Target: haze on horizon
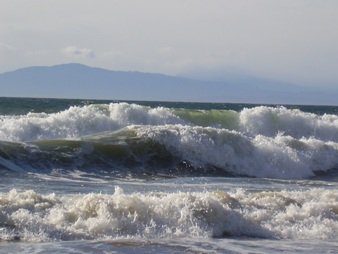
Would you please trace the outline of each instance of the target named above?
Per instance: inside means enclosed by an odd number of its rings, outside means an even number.
[[[166,1],[146,0],[142,1],[92,0],[2,0],[0,14],[0,73],[28,66],[40,66],[74,62],[114,70],[133,70],[213,80],[222,80],[226,75],[251,76],[304,86],[338,88],[338,1],[330,0],[321,1],[317,0],[254,0],[250,1],[240,0],[176,0]]]

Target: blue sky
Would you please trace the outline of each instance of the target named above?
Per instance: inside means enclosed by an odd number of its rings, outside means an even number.
[[[2,0],[0,11],[0,73],[32,65],[51,65],[63,63],[74,62],[116,70],[134,70],[179,75],[195,76],[202,73],[206,77],[212,79],[231,72],[315,87],[338,87],[338,1],[334,0],[169,0],[51,0]]]

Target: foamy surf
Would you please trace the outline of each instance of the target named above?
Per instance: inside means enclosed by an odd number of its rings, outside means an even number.
[[[313,137],[297,139],[287,135],[279,134],[273,137],[259,135],[251,137],[237,131],[218,128],[194,126],[175,124],[177,125],[132,125],[115,132],[107,132],[77,139],[40,140],[32,142],[19,143],[9,142],[0,142],[0,166],[5,169],[18,172],[48,172],[56,168],[62,168],[66,170],[81,170],[99,173],[103,172],[120,177],[131,175],[137,178],[151,176],[230,176],[239,176],[262,177],[286,179],[304,179],[313,177],[319,174],[323,175],[336,169],[338,165],[338,143],[330,141],[319,140]]]
[[[175,253],[179,252],[192,253],[317,253],[323,251],[334,253],[337,249],[337,227],[338,138],[337,107],[265,106],[226,104],[168,103],[143,102],[137,103],[112,103],[100,101],[93,102],[72,100],[12,99],[6,98],[0,121],[0,253],[44,253],[48,252],[71,253]]]
[[[0,129],[0,138],[5,141],[26,143],[14,145],[19,149],[8,148],[8,143],[1,143],[3,154],[0,164],[5,168],[18,171],[19,167],[37,169],[36,160],[45,161],[37,164],[42,168],[71,167],[77,169],[101,167],[94,162],[102,161],[103,167],[111,168],[107,171],[122,171],[127,161],[136,163],[129,163],[129,168],[137,168],[140,172],[150,168],[149,158],[135,149],[136,145],[145,149],[148,154],[154,154],[158,157],[165,157],[163,161],[158,161],[158,169],[153,161],[153,169],[169,174],[185,163],[196,175],[200,174],[201,168],[208,172],[211,167],[218,174],[228,174],[289,179],[313,177],[317,174],[334,169],[338,166],[338,119],[336,115],[318,115],[294,109],[265,107],[245,108],[239,112],[228,110],[199,110],[173,109],[161,107],[154,108],[126,103],[113,103],[96,105],[74,106],[64,111],[49,114],[43,113],[30,113],[26,115],[1,117],[2,123]],[[151,148],[148,146],[152,142],[158,144]],[[135,138],[142,139],[137,142],[131,140]],[[48,158],[56,158],[53,163]],[[50,139],[65,140],[57,142]],[[153,174],[148,170],[146,174]]]
[[[338,231],[338,192],[321,190],[299,191],[263,192],[249,193],[242,190],[234,190],[230,193],[220,191],[167,193],[163,192],[136,193],[126,194],[120,187],[116,187],[113,194],[97,194],[93,193],[73,195],[42,194],[31,190],[23,191],[12,190],[0,195],[1,222],[0,239],[5,240],[38,241],[91,239],[114,239],[125,237],[145,238],[149,239],[187,237],[206,238],[212,237],[223,238],[243,236],[247,237],[273,239],[337,239]]]
[[[297,109],[288,109],[284,107],[272,107],[262,106],[250,108],[245,108],[238,112],[231,110],[206,110],[174,109],[162,107],[157,107],[153,108],[136,104],[120,103],[112,103],[110,104],[95,104],[83,106],[73,106],[66,110],[55,113],[30,113],[23,115],[1,116],[0,139],[8,141],[28,141],[48,139],[76,139],[84,136],[106,131],[114,131],[130,125],[159,125],[176,124],[194,126],[211,127],[238,131],[246,135],[253,137],[259,135],[273,137],[281,133],[298,139],[304,137],[308,138],[312,137],[324,141],[338,141],[338,116],[330,114],[319,115],[312,113],[303,112]]]

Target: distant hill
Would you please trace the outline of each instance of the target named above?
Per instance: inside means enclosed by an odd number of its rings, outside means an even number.
[[[305,88],[269,81],[242,79],[219,82],[195,80],[187,78],[150,73],[115,71],[91,67],[80,64],[63,64],[49,67],[30,67],[0,74],[0,96],[17,97],[42,97],[65,98],[109,99],[116,100],[145,100],[168,101],[189,101],[212,102],[237,102],[282,104],[286,103],[297,104],[338,104],[338,90],[330,91],[310,90]]]

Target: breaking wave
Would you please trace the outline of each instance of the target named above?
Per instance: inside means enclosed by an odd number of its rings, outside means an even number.
[[[168,176],[189,175],[227,176],[227,175],[292,179],[308,178],[338,169],[338,115],[320,115],[282,107],[269,107],[263,106],[242,110],[238,112],[230,110],[200,110],[174,109],[159,107],[155,108],[125,103],[112,103],[97,105],[75,106],[57,113],[30,113],[24,116],[0,116],[0,167],[13,171],[32,171],[51,170],[56,168],[100,171],[122,177],[129,174],[138,177],[145,175],[164,175]]]
[[[154,108],[133,104],[123,103],[111,103],[98,105],[74,106],[64,111],[49,114],[43,113],[28,113],[27,115],[15,116],[0,116],[0,140],[13,141],[28,141],[46,139],[75,139],[83,136],[105,131],[113,131],[131,125],[157,125],[176,124],[196,126],[220,128],[239,131],[246,135],[251,136],[262,135],[272,137],[280,133],[296,138],[311,137],[321,140],[330,141],[338,141],[338,116],[328,114],[320,115],[303,112],[297,109],[288,109],[284,107],[269,107],[263,106],[251,108],[245,108],[239,112],[228,110],[206,110],[172,109],[160,107]]]

